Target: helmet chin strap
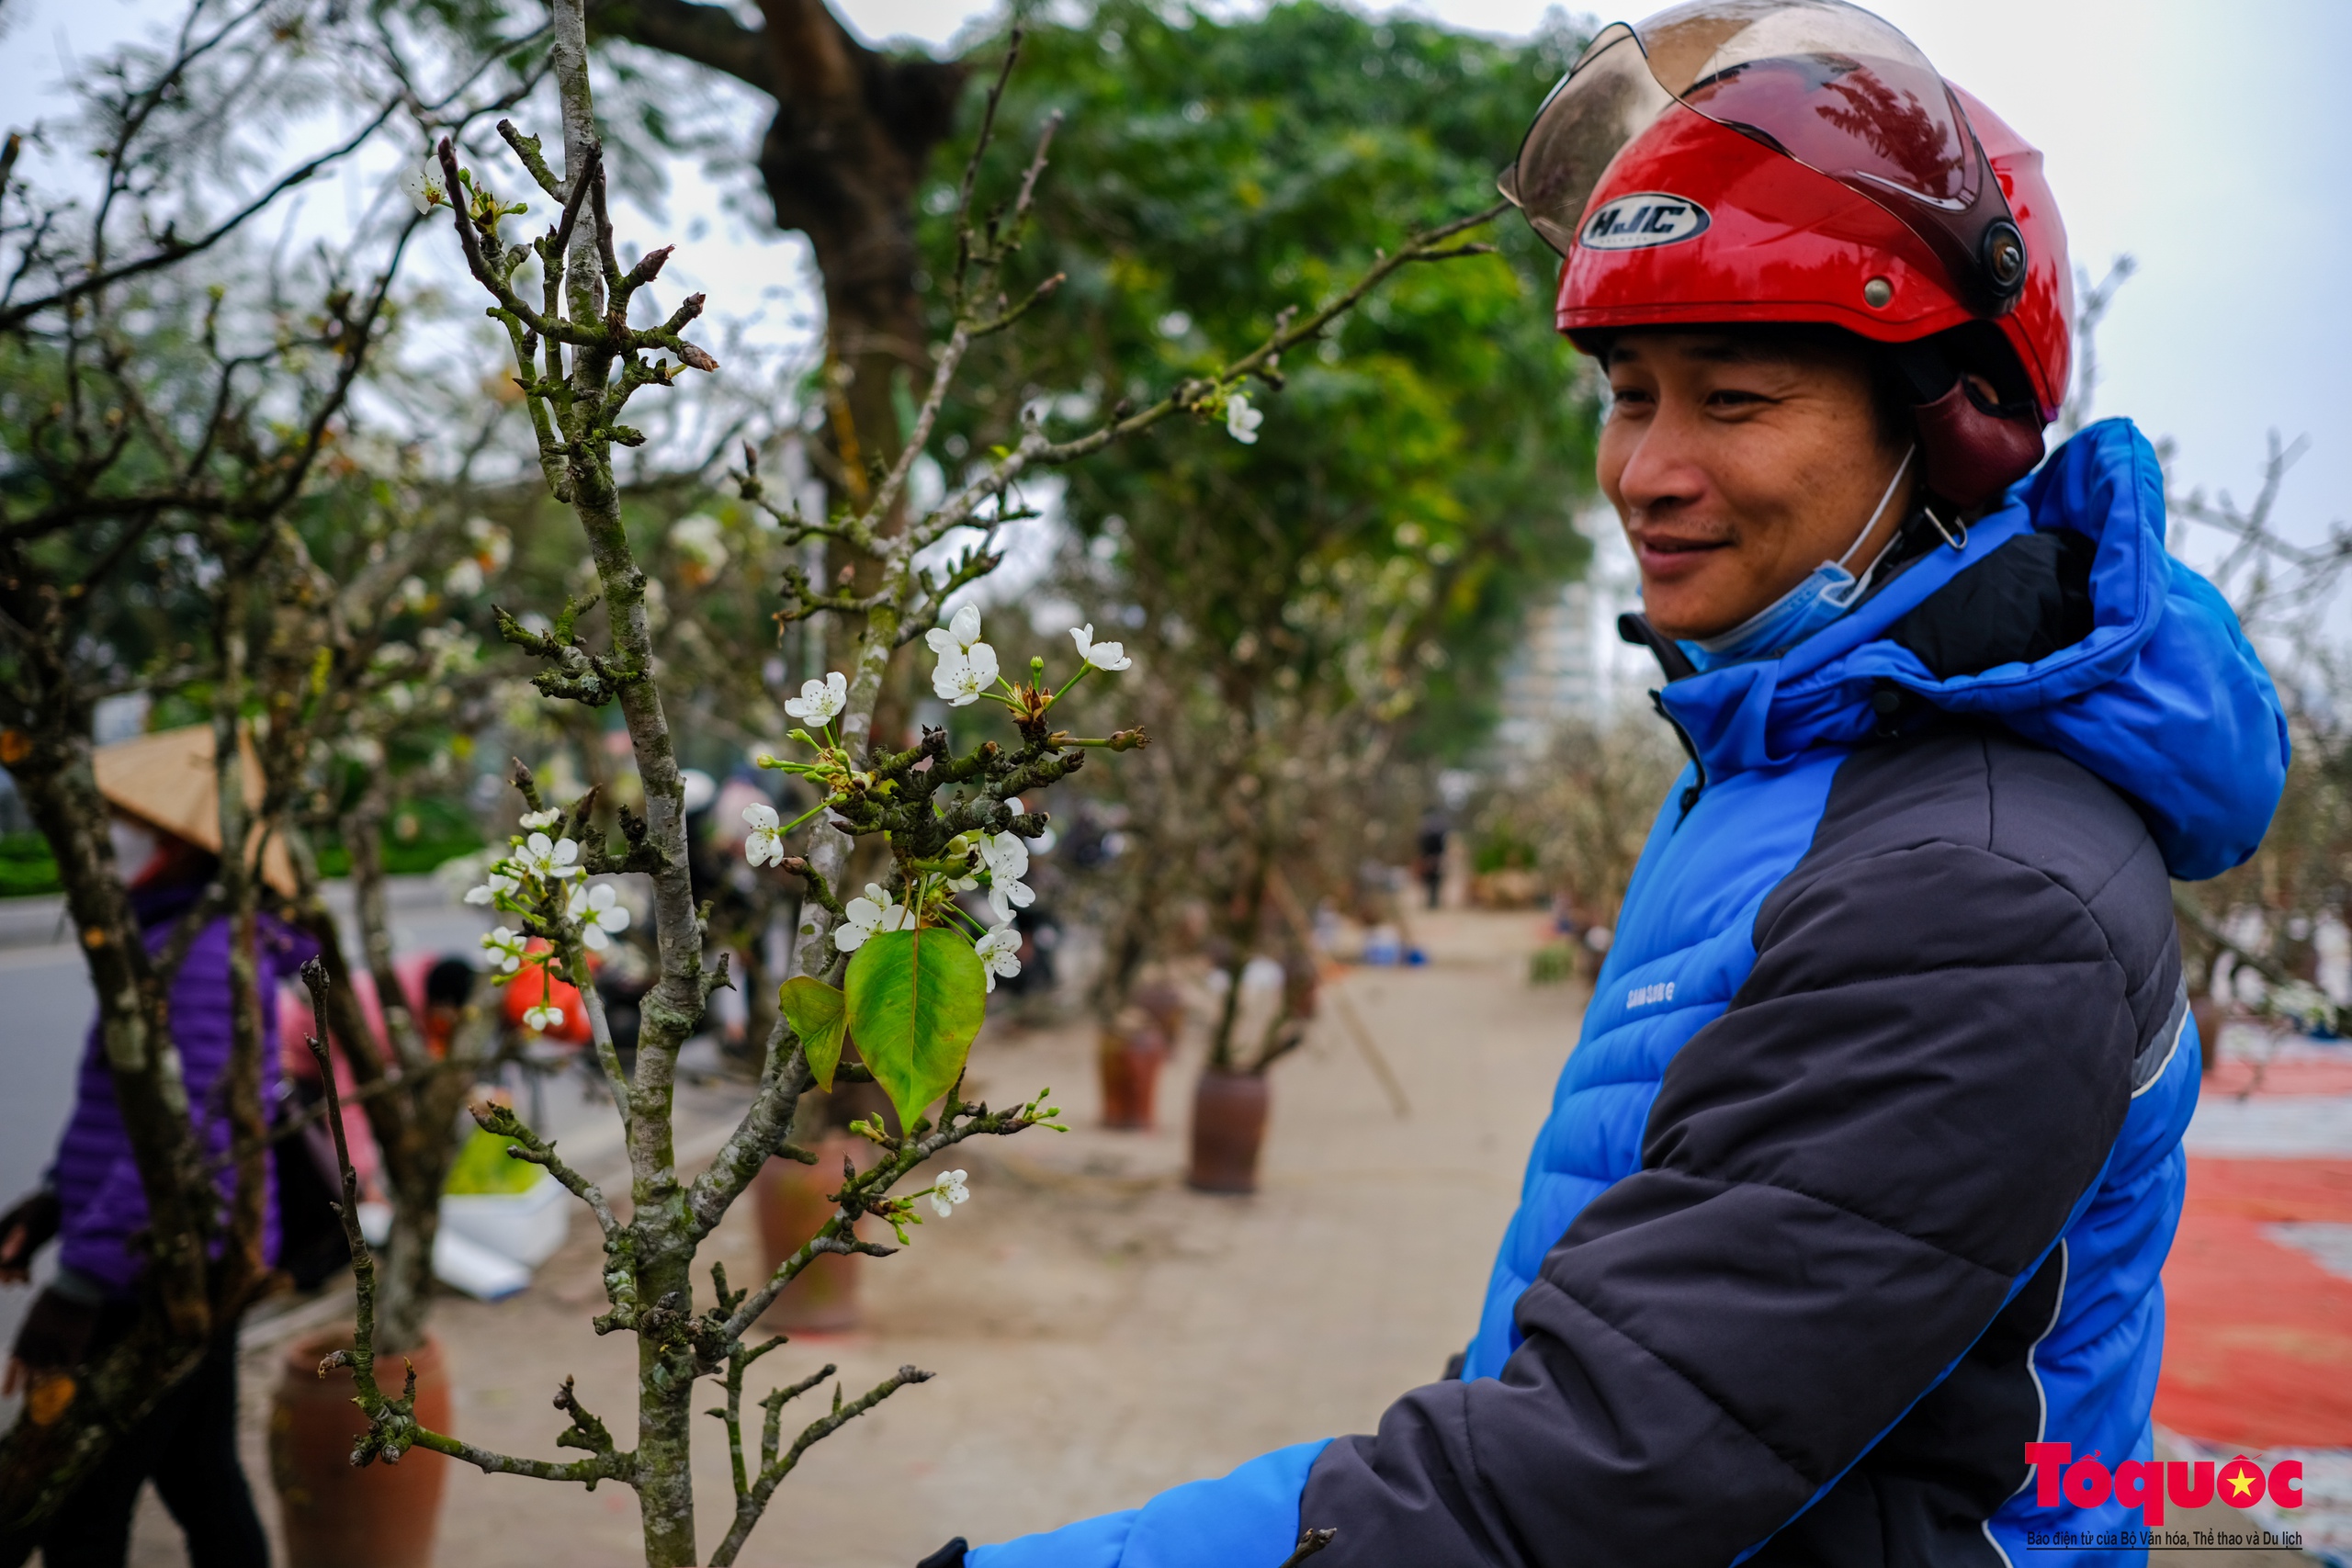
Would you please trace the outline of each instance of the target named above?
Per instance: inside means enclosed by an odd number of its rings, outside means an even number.
[[[1915,443],[1905,453],[1874,509],[1846,550],[1833,564],[1841,570],[1877,525],[1908,470],[1918,450]],[[1892,535],[1863,572],[1856,576],[1848,592],[1841,598],[1834,588],[1825,593],[1825,597],[1843,607],[1849,606],[1860,597],[1894,541]]]

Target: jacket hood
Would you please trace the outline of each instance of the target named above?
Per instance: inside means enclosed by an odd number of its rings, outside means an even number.
[[[1969,531],[1962,549],[1938,546],[1844,617],[1776,658],[1727,666],[1671,681],[1659,696],[1710,777],[1782,765],[1817,744],[1852,744],[1900,726],[1919,707],[1986,717],[2085,766],[2139,807],[2173,876],[2195,881],[2241,864],[2259,844],[2281,794],[2290,745],[2276,688],[2218,590],[2165,552],[2163,479],[2154,448],[2128,420],[2108,420],[2083,429]],[[2071,587],[2077,624],[2052,650],[1957,671],[1939,653],[1931,669],[1915,612],[1979,621],[2006,596],[2018,562],[2050,559],[2054,547],[2088,569]],[[1988,567],[1994,554],[2016,543],[2019,547]]]

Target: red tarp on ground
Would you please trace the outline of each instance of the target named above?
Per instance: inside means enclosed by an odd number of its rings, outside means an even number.
[[[2224,1057],[2203,1080],[2203,1093],[2208,1096],[2227,1096],[2248,1092],[2261,1098],[2276,1095],[2352,1095],[2352,1059],[2340,1060],[2292,1058],[2266,1063],[2244,1056]]]
[[[2244,1448],[2352,1448],[2352,1281],[2330,1274],[2308,1255],[2265,1235],[2265,1226],[2290,1221],[2352,1223],[2352,1160],[2192,1157],[2184,1215],[2164,1275],[2167,1314],[2165,1358],[2154,1413],[2158,1425],[2211,1442]]]

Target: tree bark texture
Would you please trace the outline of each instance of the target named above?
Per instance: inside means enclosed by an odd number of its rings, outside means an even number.
[[[118,1431],[136,1420],[198,1360],[215,1323],[207,1254],[212,1187],[194,1138],[179,1060],[169,1032],[165,988],[150,964],[105,830],[108,809],[96,784],[86,723],[60,724],[34,736],[11,770],[30,816],[51,847],[98,999],[101,1045],[149,1207],[151,1256],[147,1272],[154,1304],[133,1333],[80,1372],[80,1384],[64,1408],[45,1424],[22,1416],[0,1442],[0,1541],[48,1513],[105,1452]]]
[[[854,491],[863,483],[867,463],[895,461],[903,440],[892,391],[900,372],[926,370],[929,360],[917,275],[916,204],[934,151],[952,132],[968,68],[962,62],[885,55],[858,40],[820,0],[762,0],[763,28],[745,28],[725,9],[687,0],[604,0],[594,17],[600,28],[730,74],[771,96],[779,106],[759,149],[759,167],[779,228],[808,235],[822,277],[834,387],[833,442]]]

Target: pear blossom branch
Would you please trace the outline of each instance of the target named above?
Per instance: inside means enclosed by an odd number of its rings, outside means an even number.
[[[832,1412],[808,1426],[783,1454],[763,1467],[747,1492],[740,1493],[736,1517],[724,1540],[710,1560],[714,1568],[726,1568],[732,1564],[776,1487],[796,1466],[807,1450],[904,1387],[929,1381],[933,1374],[908,1364],[855,1400],[843,1404],[837,1388]]]
[[[1296,1568],[1331,1544],[1339,1532],[1335,1528],[1307,1529],[1302,1533],[1292,1554],[1281,1564],[1279,1568]]]
[[[956,528],[969,525],[974,509],[983,501],[1001,493],[1023,473],[1034,468],[1065,465],[1146,430],[1178,413],[1201,413],[1221,406],[1230,388],[1246,379],[1276,374],[1282,354],[1319,335],[1324,329],[1407,265],[1484,252],[1467,247],[1449,248],[1444,242],[1491,221],[1510,209],[1506,202],[1414,236],[1393,254],[1383,255],[1349,288],[1305,317],[1284,321],[1258,345],[1206,378],[1186,379],[1167,396],[1142,410],[1118,414],[1081,437],[1054,442],[1035,427],[1008,453],[934,510],[913,533],[920,547],[935,542]]]
[[[469,1109],[477,1124],[494,1136],[510,1141],[509,1157],[540,1166],[592,1211],[607,1242],[619,1235],[623,1229],[600,1189],[558,1157],[554,1142],[539,1138],[509,1107],[486,1100]]]
[[[827,1253],[888,1256],[895,1249],[857,1239],[854,1230],[864,1214],[919,1223],[907,1199],[891,1199],[890,1190],[905,1176],[943,1151],[976,1135],[1008,1135],[1032,1126],[1057,1127],[1058,1107],[1048,1105],[1043,1093],[1014,1111],[991,1113],[984,1104],[966,1108],[950,1097],[937,1128],[922,1124],[907,1137],[895,1139],[869,1122],[853,1128],[885,1151],[886,1157],[862,1173],[845,1165],[843,1188],[829,1200],[836,1204],[835,1213],[808,1242],[782,1262],[761,1287],[746,1293],[714,1326],[720,1342],[738,1341],[789,1283],[818,1257]]]

